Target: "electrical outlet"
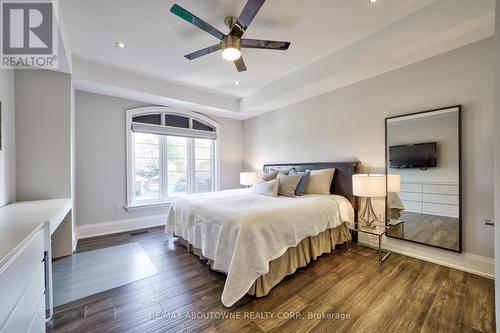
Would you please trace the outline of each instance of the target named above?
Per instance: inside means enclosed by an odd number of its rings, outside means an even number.
[[[124,208],[122,203],[116,203],[115,206],[115,210],[116,212],[120,212],[123,211]]]
[[[487,226],[491,226],[493,227],[494,225],[494,221],[491,219],[485,219],[483,223],[483,224]]]

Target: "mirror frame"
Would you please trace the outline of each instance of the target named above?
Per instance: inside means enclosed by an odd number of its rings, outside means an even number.
[[[459,155],[458,153],[459,183],[458,185],[459,189],[459,231],[459,243],[458,250],[453,249],[430,244],[418,241],[391,236],[386,231],[386,236],[395,239],[425,245],[430,247],[442,249],[458,253],[462,253],[463,251],[462,241],[463,217],[462,183],[463,179],[462,172],[462,105],[452,105],[454,106],[443,107],[436,109],[428,110],[388,117],[385,118],[385,162],[386,188],[387,190],[388,158],[388,135],[387,131],[388,127],[388,120],[415,115],[457,108],[458,110],[458,143]],[[387,218],[388,214],[387,203],[387,197],[385,203],[385,224],[387,227]]]

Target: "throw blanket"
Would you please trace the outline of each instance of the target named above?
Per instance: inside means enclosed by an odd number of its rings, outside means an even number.
[[[212,268],[226,273],[227,277],[222,295],[222,303],[229,307],[244,296],[257,278],[267,273],[269,269],[269,262],[282,256],[289,247],[294,247],[305,238],[316,235],[330,228],[339,227],[343,222],[354,223],[354,210],[346,198],[336,195],[306,195],[299,197],[271,197],[254,194],[250,189],[239,189],[209,193],[184,196],[174,201],[168,213],[166,231],[173,232],[183,238],[196,248],[201,249],[203,255],[213,261]]]

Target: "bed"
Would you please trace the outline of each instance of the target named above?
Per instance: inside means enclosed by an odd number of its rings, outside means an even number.
[[[329,195],[310,194],[299,197],[270,197],[254,194],[251,189],[240,189],[185,196],[174,201],[168,213],[166,231],[171,232],[192,251],[202,259],[208,260],[210,267],[227,275],[221,299],[224,306],[231,306],[247,293],[259,297],[264,296],[287,275],[293,274],[297,268],[305,266],[322,254],[331,252],[336,246],[352,238],[347,225],[353,223],[356,215],[357,203],[356,199],[352,194],[352,175],[357,172],[358,162],[278,164],[264,165],[264,171],[268,171],[272,168],[293,167],[298,171],[332,168],[336,169]]]

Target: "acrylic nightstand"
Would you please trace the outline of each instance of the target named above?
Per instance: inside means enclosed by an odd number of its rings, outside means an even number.
[[[379,256],[379,264],[381,264],[393,253],[382,249],[382,237],[386,234],[388,227],[386,226],[382,226],[378,225],[373,228],[365,226],[357,222],[355,222],[353,226],[349,226],[349,230],[359,233],[363,233],[378,236],[378,248],[372,247],[364,244],[360,244],[357,241],[355,246],[363,246],[371,248],[378,250]],[[351,241],[347,241],[347,252],[351,251],[350,245]]]

